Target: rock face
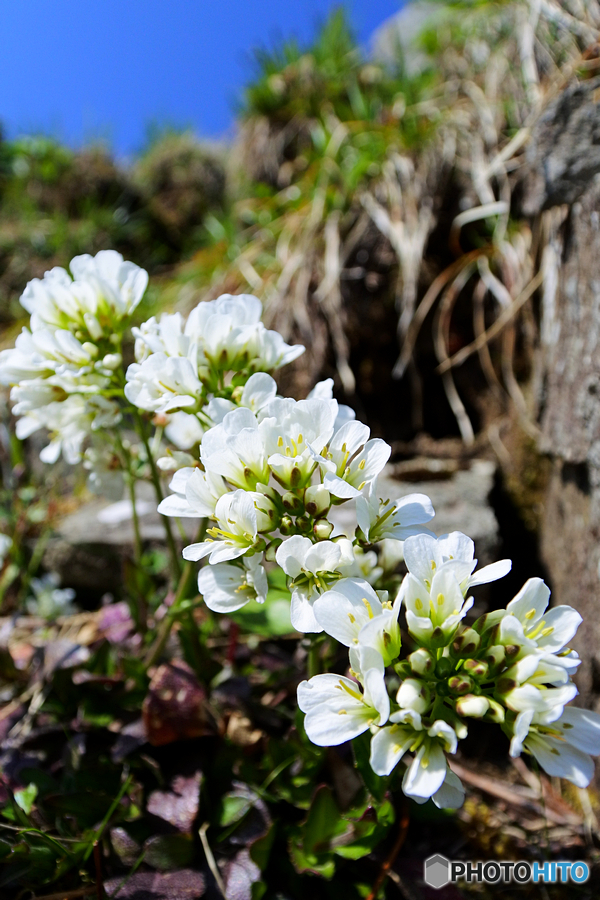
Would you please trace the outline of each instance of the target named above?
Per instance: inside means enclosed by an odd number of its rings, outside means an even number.
[[[551,103],[535,127],[527,152],[528,168],[524,181],[523,212],[534,215],[544,210],[545,226],[551,235],[542,260],[545,274],[541,313],[541,376],[537,400],[542,411],[539,449],[552,458],[552,471],[545,497],[540,538],[542,557],[550,575],[554,604],[568,604],[578,609],[585,622],[572,644],[584,659],[577,677],[583,705],[598,706],[600,691],[600,574],[600,274],[597,263],[600,256],[600,128],[599,78],[569,86]]]
[[[62,585],[95,595],[116,591],[122,583],[122,569],[124,557],[132,555],[134,542],[131,501],[124,500],[113,503],[100,499],[86,503],[74,513],[64,518],[55,536],[49,541],[44,555],[43,564],[46,569],[58,573]],[[144,481],[137,484],[137,509],[142,540],[145,544],[164,544],[165,535],[152,486]],[[198,519],[181,520],[190,539],[194,538],[198,525]]]
[[[546,497],[541,537],[542,554],[551,576],[555,603],[566,603],[577,608],[586,621],[573,644],[584,659],[578,677],[583,704],[593,703],[592,693],[600,691],[600,578],[598,569],[600,562],[600,273],[598,269],[600,254],[600,185],[593,183],[571,208],[557,236],[560,264],[554,288],[544,298],[542,330],[545,386],[540,448],[554,458],[553,471]]]

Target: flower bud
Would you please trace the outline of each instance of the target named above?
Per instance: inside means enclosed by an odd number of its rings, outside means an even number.
[[[435,662],[434,658],[430,652],[424,648],[420,648],[408,656],[408,661],[412,671],[415,674],[424,676],[433,672],[435,666]]]
[[[280,503],[281,496],[272,486],[266,485],[262,483],[257,483],[255,488],[256,492],[260,493],[269,498],[276,504]]]
[[[257,530],[260,532],[269,532],[279,527],[279,513],[273,501],[269,498],[257,492],[253,495],[256,498],[254,504],[257,516]]]
[[[463,665],[463,670],[470,676],[478,680],[484,680],[488,674],[488,666],[486,662],[475,659],[467,659]]]
[[[425,713],[430,706],[432,698],[431,691],[428,685],[418,679],[408,678],[402,682],[396,696],[398,704],[403,708],[409,708],[421,714]]]
[[[117,353],[113,353],[109,354],[106,354],[102,361],[102,365],[106,368],[110,370],[116,370],[120,366],[122,362],[122,358],[121,354]]]
[[[505,710],[503,706],[495,700],[489,697],[488,700],[489,708],[485,716],[486,720],[500,724],[504,722],[505,716]]]
[[[446,646],[449,641],[449,637],[445,634],[441,627],[438,626],[434,628],[429,640],[432,647],[436,648],[440,648]]]
[[[97,346],[91,342],[87,341],[82,344],[82,347],[90,357],[95,358],[97,357],[99,351]]]
[[[459,699],[456,703],[455,708],[457,713],[461,716],[479,718],[485,715],[489,708],[489,702],[487,698],[483,696],[477,696],[473,694],[467,694]]]
[[[453,662],[447,657],[441,657],[437,662],[435,668],[435,673],[438,678],[444,679],[448,677],[454,670],[455,666]]]
[[[296,533],[296,529],[292,520],[289,516],[285,515],[280,519],[279,529],[282,535],[287,536]]]
[[[307,487],[304,497],[304,504],[307,512],[312,516],[316,516],[326,511],[331,504],[331,496],[328,490],[321,484]]]
[[[506,644],[504,648],[506,656],[509,660],[517,655],[521,649],[520,645],[512,644]]]
[[[313,530],[314,536],[319,540],[328,540],[333,530],[333,524],[324,519],[319,519],[314,523]]]
[[[485,653],[483,658],[491,670],[500,668],[505,662],[506,655],[505,652],[505,648],[501,645],[491,645]]]
[[[281,497],[284,508],[285,508],[290,514],[296,516],[304,514],[304,505],[299,497],[295,494],[289,491]]]
[[[506,614],[506,610],[501,609],[492,611],[478,618],[473,624],[473,629],[477,631],[481,636],[486,631],[497,625]]]
[[[404,679],[410,676],[412,671],[410,664],[407,660],[403,660],[394,664],[394,671],[403,679]]]
[[[274,538],[269,544],[266,549],[265,554],[265,558],[267,561],[274,562],[276,561],[276,552],[278,548],[283,542],[280,538]]]
[[[455,655],[462,657],[470,657],[477,649],[480,642],[480,635],[472,628],[465,628],[456,635],[452,644],[452,649]]]
[[[452,693],[458,695],[464,695],[472,691],[474,686],[474,682],[469,676],[463,675],[456,675],[448,679],[448,686],[451,692]]]
[[[303,534],[308,534],[312,529],[312,524],[309,518],[305,516],[300,516],[296,518],[296,527],[299,532]]]
[[[513,690],[517,687],[517,682],[512,678],[505,676],[499,679],[496,686],[498,693],[502,694],[506,694]]]

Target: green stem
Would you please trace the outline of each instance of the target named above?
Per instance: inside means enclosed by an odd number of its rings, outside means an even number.
[[[185,599],[195,574],[194,563],[190,561],[186,561],[180,576],[174,599],[158,629],[156,638],[149,650],[145,662],[147,668],[155,664],[162,654],[181,603]],[[202,518],[196,542],[201,542],[206,532],[207,520]]]
[[[136,506],[135,484],[135,480],[130,470],[128,473],[127,482],[132,508],[132,517],[134,533],[134,556],[136,564],[140,564],[142,553],[142,542],[140,529],[139,518]]]
[[[135,477],[132,470],[131,460],[131,456],[121,440],[119,433],[116,431],[115,436],[118,449],[122,458],[124,471],[128,489],[130,500],[132,507],[132,518],[134,534],[134,558],[137,565],[139,565],[142,554],[142,542],[138,515],[136,503],[135,486]]]
[[[313,636],[311,639],[311,643],[308,652],[307,664],[308,672],[308,677],[310,678],[316,675],[320,674],[320,649],[321,643],[320,639]]]
[[[163,500],[163,495],[159,472],[151,450],[144,421],[136,410],[134,416],[138,432],[145,448],[151,472],[151,478],[158,503]],[[180,555],[175,542],[169,518],[163,515],[163,522],[167,544],[171,558],[172,573],[175,581],[181,577],[181,566]]]

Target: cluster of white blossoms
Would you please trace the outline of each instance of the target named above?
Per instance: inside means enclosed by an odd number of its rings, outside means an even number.
[[[185,322],[179,313],[162,315],[158,322],[154,316],[138,328],[134,328],[136,362],[128,367],[125,391],[127,399],[140,409],[165,417],[167,438],[180,450],[186,450],[200,443],[205,429],[220,422],[226,413],[237,407],[261,401],[255,389],[249,396],[245,386],[253,373],[270,373],[297,358],[306,349],[301,345],[287,345],[278,332],[267,330],[261,321],[262,305],[259,299],[251,295],[223,295],[213,301],[201,302],[190,314]]]
[[[148,280],[146,272],[114,251],[106,250],[93,257],[86,255],[75,257],[69,264],[70,273],[57,267],[29,283],[20,299],[21,304],[31,315],[30,328],[24,328],[16,341],[16,347],[0,352],[0,384],[12,386],[13,413],[18,417],[17,436],[22,439],[43,427],[50,432],[51,440],[41,453],[42,461],[54,463],[61,453],[69,463],[81,460],[84,442],[95,432],[114,427],[122,415],[117,397],[122,393],[122,339],[132,314],[143,296]]]
[[[439,807],[459,807],[465,792],[447,760],[467,733],[469,719],[480,718],[499,725],[510,740],[510,754],[531,753],[547,772],[585,786],[592,776],[591,754],[600,754],[600,715],[566,706],[578,692],[571,678],[580,660],[568,646],[581,620],[576,610],[562,606],[547,611],[550,591],[539,578],[530,579],[508,606],[467,625],[471,587],[501,578],[511,569],[507,559],[477,571],[473,541],[459,532],[437,537],[425,527],[435,515],[430,499],[420,493],[393,500],[379,497],[377,481],[392,449],[332,398],[332,380],[319,383],[305,401],[279,397],[271,373],[304,352],[261,324],[261,302],[251,295],[227,296],[198,304],[185,322],[178,313],[150,319],[134,331],[136,362],[123,372],[122,341],[147,284],[147,273],[111,250],[71,260],[70,272],[58,268],[29,283],[20,301],[32,316],[13,349],[0,353],[0,383],[11,384],[19,438],[45,426],[52,436],[41,457],[51,463],[61,452],[70,463],[83,458],[95,482],[112,490],[119,468],[129,465],[130,451],[114,430],[129,404],[151,415],[177,449],[158,461],[159,468],[173,470],[172,493],[157,507],[165,516],[207,518],[206,538],[183,549],[189,561],[204,560],[197,586],[210,610],[234,613],[250,601],[266,601],[268,564],[284,571],[291,596],[290,616],[293,627],[303,633],[328,635],[349,649],[349,674],[319,673],[298,685],[298,699],[310,740],[322,746],[341,744],[366,732],[371,734],[371,765],[375,773],[387,777],[401,760],[406,764],[403,792],[421,802],[431,797]],[[344,503],[352,507],[356,524],[348,534],[338,532],[335,509]],[[400,610],[411,641],[408,657],[401,658]],[[391,575],[401,558],[408,570],[399,588]],[[161,437],[152,444],[158,456]]]
[[[439,807],[460,806],[465,792],[449,766],[447,756],[456,753],[458,741],[466,736],[468,719],[477,718],[500,725],[510,740],[510,754],[517,757],[525,748],[549,774],[561,776],[582,787],[588,784],[594,771],[590,754],[600,754],[600,715],[584,710],[564,707],[578,692],[570,677],[581,660],[568,646],[582,618],[567,605],[547,610],[550,591],[540,578],[531,578],[506,608],[484,615],[470,626],[462,623],[473,602],[467,595],[471,586],[499,579],[511,568],[507,559],[476,571],[473,542],[459,532],[436,538],[425,534],[407,538],[403,545],[407,573],[393,604],[382,600],[368,583],[343,580],[316,600],[315,615],[327,633],[350,648],[350,678],[329,674],[316,676],[299,684],[298,705],[306,714],[305,725],[308,736],[319,745],[335,745],[370,730],[372,735],[370,763],[377,775],[389,775],[401,759],[407,763],[403,781],[403,792],[420,803],[431,797]],[[399,614],[402,606],[413,648],[407,659],[399,660],[400,643]],[[386,687],[385,670],[391,666],[402,681],[392,702]]]

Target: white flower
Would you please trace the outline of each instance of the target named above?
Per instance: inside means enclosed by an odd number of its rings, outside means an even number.
[[[553,711],[546,713],[521,712],[517,717],[510,749],[510,756],[519,756],[524,746],[530,752],[549,775],[563,777],[580,787],[586,787],[593,777],[594,765],[590,755],[600,755],[600,717],[597,713],[577,708],[567,707],[558,718]]]
[[[97,340],[104,334],[110,335],[116,323],[129,316],[139,303],[147,286],[148,276],[146,272],[131,262],[124,261],[122,255],[112,250],[101,251],[94,257],[87,255],[75,257],[69,265],[75,280],[64,269],[55,268],[45,274],[44,279],[34,279],[28,283],[20,300],[23,307],[31,314],[33,331],[43,327],[70,329],[76,327],[87,330],[93,340]]]
[[[211,610],[221,613],[233,612],[243,607],[251,600],[256,600],[260,603],[264,602],[268,590],[267,577],[261,562],[261,555],[257,554],[253,556],[244,558],[241,565],[222,563],[206,566],[200,570],[198,578],[198,590],[203,595],[205,603]]]
[[[153,412],[168,413],[183,409],[190,411],[196,411],[202,403],[203,388],[197,374],[197,370],[189,359],[182,357],[168,357],[162,353],[155,353],[140,364],[134,363],[129,366],[126,374],[125,397],[138,408]]]
[[[332,436],[337,412],[337,402],[332,400],[309,399],[298,402],[288,398],[276,398],[264,408],[264,417],[258,426],[270,468],[278,482],[283,486],[295,488],[308,485],[311,474],[316,467],[315,456],[320,454]]]
[[[179,450],[187,450],[197,445],[201,442],[204,431],[203,426],[195,414],[182,411],[178,411],[169,416],[169,420],[165,427],[164,433],[166,438]]]
[[[374,479],[366,496],[362,494],[356,498],[356,509],[358,525],[367,541],[373,543],[386,539],[394,539],[398,541],[406,541],[409,537],[429,531],[422,526],[432,519],[435,513],[430,499],[424,494],[411,494],[395,501],[377,499],[377,483]]]
[[[237,406],[244,407],[252,411],[260,422],[262,417],[261,413],[270,402],[276,397],[277,387],[275,380],[265,372],[258,372],[250,376],[242,390],[237,402]],[[214,425],[221,424],[226,414],[236,408],[236,403],[224,398],[213,398],[209,403],[205,411],[207,417]]]
[[[366,581],[353,578],[344,578],[337,582],[332,590],[327,591],[316,598],[313,607],[315,618],[323,630],[341,643],[348,647],[358,644],[370,647],[379,653],[386,666],[398,656],[400,648],[400,632],[398,621],[400,602],[396,603],[393,608],[388,604],[384,606],[372,587]]]
[[[337,581],[341,572],[352,563],[352,546],[350,540],[344,539],[335,542],[323,541],[314,544],[307,538],[295,534],[283,542],[276,551],[276,561],[291,579],[292,594],[290,615],[292,624],[296,630],[303,632],[321,632],[323,628],[316,619],[313,605],[318,596],[328,588],[330,581]]]
[[[333,379],[329,378],[317,383],[307,396],[307,399],[312,399],[333,400]],[[334,426],[334,432],[337,432],[346,423],[355,419],[356,415],[355,411],[351,407],[342,404],[338,404],[338,410]]]
[[[575,634],[582,620],[578,612],[569,606],[560,606],[547,610],[550,597],[550,590],[540,578],[530,578],[508,606],[499,625],[497,641],[502,644],[515,644],[524,648],[524,652],[538,651],[546,655],[558,654]],[[579,662],[578,656],[554,657],[554,664],[568,668],[574,668]]]
[[[260,514],[255,505],[255,494],[241,490],[222,495],[218,500],[215,509],[216,526],[208,529],[209,538],[203,542],[191,544],[183,549],[184,559],[196,561],[208,555],[212,564],[228,561],[255,550],[258,539],[258,518]]]
[[[350,678],[331,674],[318,675],[298,685],[298,705],[305,714],[304,726],[309,740],[320,746],[334,746],[353,739],[373,726],[383,726],[389,717],[390,703],[384,679],[383,665],[374,657],[364,657],[365,665],[357,673],[363,688]]]
[[[447,779],[448,768],[445,753],[455,753],[457,745],[456,733],[445,721],[437,720],[428,728],[424,727],[420,715],[411,709],[397,711],[390,716],[391,725],[378,730],[371,740],[371,765],[376,774],[388,776],[405,754],[410,751],[415,755],[405,774],[402,787],[406,795],[418,800],[425,800],[438,792]],[[452,779],[449,786],[457,789]]]
[[[227,487],[221,476],[208,472],[203,472],[195,467],[184,467],[176,471],[169,486],[174,493],[163,500],[158,507],[158,512],[163,515],[182,517],[197,517],[201,518],[214,516],[218,500],[227,493]]]
[[[23,440],[40,428],[47,428],[51,434],[51,442],[40,452],[40,459],[46,463],[55,463],[61,453],[68,464],[75,464],[81,460],[84,442],[97,431],[111,428],[119,422],[121,414],[116,403],[102,396],[93,396],[84,397],[73,393],[62,402],[54,402],[31,412],[17,421],[16,430],[17,437]]]
[[[159,321],[152,317],[140,326],[132,328],[132,332],[135,339],[135,358],[138,363],[144,362],[151,354],[161,353],[169,357],[184,357],[189,359],[194,365],[196,369],[205,360],[199,348],[201,335],[195,332],[193,315],[185,324],[180,313],[169,314],[163,313]]]
[[[262,438],[258,430],[258,422],[255,415],[247,408],[238,408],[226,414],[222,422],[205,433],[201,447],[201,460],[206,470],[220,475],[229,481],[234,487],[253,490],[257,483],[268,484],[269,478],[269,470],[267,456]]]
[[[450,565],[464,595],[471,586],[490,582],[500,578],[507,574],[511,567],[511,560],[500,560],[473,573],[478,561],[474,559],[474,542],[459,531],[438,537],[428,534],[416,535],[407,539],[404,545],[404,557],[409,572],[426,585],[430,585],[435,574],[444,566]]]
[[[350,421],[341,426],[334,434],[323,454],[315,457],[319,463],[324,475],[324,485],[334,496],[344,499],[358,497],[363,488],[373,482],[386,464],[391,452],[391,447],[384,441],[380,439],[369,440],[370,430],[366,425],[355,421]]]
[[[563,707],[577,695],[577,688],[569,679],[564,667],[553,665],[551,660],[533,652],[523,657],[503,673],[497,684],[497,695],[507,707],[516,712],[550,713],[555,712],[558,718]],[[560,686],[547,687],[556,684]]]
[[[400,589],[400,594],[405,604],[407,625],[410,633],[422,643],[429,644],[432,640],[440,645],[445,644],[473,604],[472,597],[465,601],[461,588],[452,566],[446,565],[440,568],[433,577],[429,588],[410,572],[405,576]],[[406,540],[405,547],[410,542]]]

